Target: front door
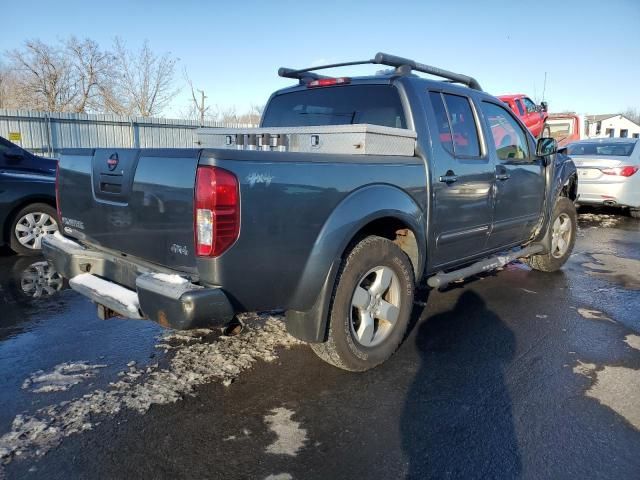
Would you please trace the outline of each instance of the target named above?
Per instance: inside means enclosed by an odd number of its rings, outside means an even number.
[[[488,146],[495,170],[494,213],[491,232],[487,244],[488,248],[493,249],[523,241],[530,236],[537,224],[543,201],[545,189],[544,164],[543,159],[535,156],[533,138],[509,110],[498,104],[488,100],[480,101]]]
[[[434,136],[432,144],[433,162],[434,170],[432,174],[432,216],[433,220],[430,235],[433,248],[429,255],[430,267],[438,267],[476,255],[485,249],[492,219],[492,194],[494,179],[494,166],[480,139],[477,113],[469,97],[444,91],[430,91],[428,95],[434,115],[429,115],[431,132],[437,132],[438,137]]]

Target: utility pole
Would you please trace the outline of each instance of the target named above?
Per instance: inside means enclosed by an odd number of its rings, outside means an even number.
[[[546,100],[545,99],[545,95],[547,79],[547,73],[545,70],[544,75],[544,80],[542,96],[542,101]]]
[[[200,126],[202,127],[204,124],[205,110],[206,112],[205,104],[205,100],[207,97],[205,96],[205,92],[202,90],[197,90],[200,92],[201,96],[201,102],[198,108],[200,115]]]

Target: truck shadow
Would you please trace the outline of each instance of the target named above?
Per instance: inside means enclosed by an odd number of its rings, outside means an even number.
[[[497,315],[488,309],[483,299],[473,291],[464,291],[452,310],[434,316],[421,323],[415,337],[422,362],[408,393],[401,419],[402,446],[409,463],[407,478],[415,479],[434,478],[517,478],[521,470],[521,462],[513,420],[511,400],[505,381],[505,371],[515,353],[515,336]]]

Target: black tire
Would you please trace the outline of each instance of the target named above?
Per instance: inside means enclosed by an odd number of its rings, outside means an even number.
[[[568,218],[571,228],[568,240],[568,247],[561,255],[557,249],[553,251],[550,250],[547,254],[534,255],[524,260],[532,269],[545,272],[554,272],[560,269],[566,263],[572,252],[575,243],[577,231],[577,215],[574,203],[569,198],[561,197],[557,201],[554,210],[553,215],[549,224],[550,231],[554,224],[559,217]]]
[[[56,230],[58,225],[57,213],[55,209],[48,204],[40,203],[34,203],[24,207],[14,216],[9,234],[10,238],[9,244],[11,249],[18,254],[34,256],[41,254],[41,245],[40,243],[42,236],[48,233],[53,233],[54,229],[53,230],[48,223],[45,231],[38,229],[36,235],[36,241],[31,245],[26,245],[21,242],[19,236],[25,233],[17,232],[18,224],[29,214],[33,214],[37,221],[43,214],[48,216],[55,225]]]
[[[413,305],[414,289],[414,275],[410,260],[398,245],[387,239],[375,236],[370,236],[359,242],[343,261],[336,280],[330,305],[327,342],[311,344],[313,351],[323,360],[339,368],[350,371],[366,371],[384,362],[396,351],[404,338],[408,325]],[[357,287],[361,289],[368,281],[372,290],[365,290],[370,296],[371,318],[375,317],[372,337],[374,340],[380,334],[380,340],[368,346],[361,344],[354,323],[361,317],[354,315],[354,302]],[[382,271],[393,274],[388,288],[378,295],[374,294],[374,285]],[[391,305],[398,318],[392,323],[379,319],[375,315],[383,308],[382,304]]]
[[[631,217],[636,219],[640,219],[640,209],[630,209],[630,211],[629,212]]]

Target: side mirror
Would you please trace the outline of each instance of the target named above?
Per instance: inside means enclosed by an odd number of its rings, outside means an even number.
[[[21,148],[17,147],[11,147],[5,151],[5,156],[10,159],[18,161],[18,160],[22,160],[24,157],[24,152]]]
[[[544,157],[555,154],[558,150],[557,141],[553,138],[541,138],[537,140],[536,151],[536,155],[540,157]]]
[[[548,103],[544,101],[543,100],[540,104],[541,109],[543,112],[547,112],[548,110]]]

